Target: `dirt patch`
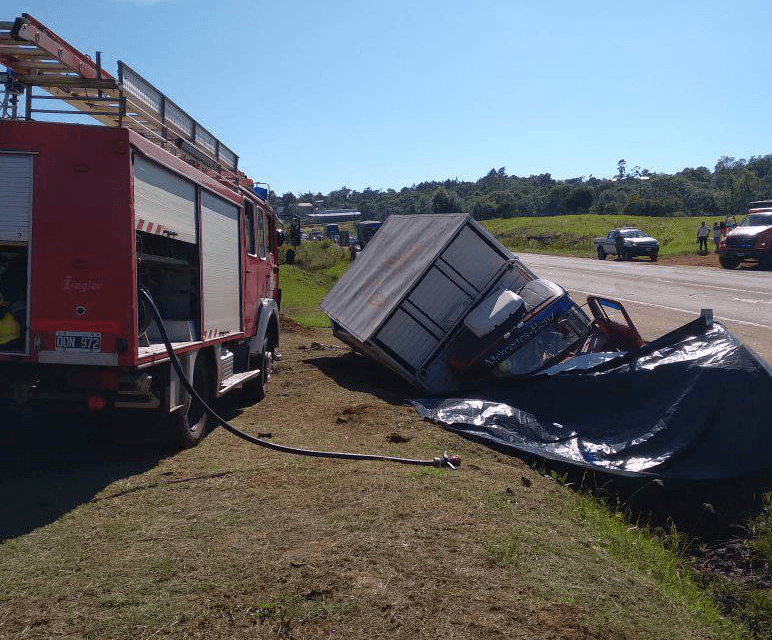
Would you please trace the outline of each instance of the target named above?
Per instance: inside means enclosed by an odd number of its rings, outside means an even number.
[[[742,539],[734,539],[704,548],[695,549],[693,563],[699,570],[709,574],[723,576],[739,583],[756,587],[761,589],[772,590],[772,567],[769,562],[752,552],[746,540]]]
[[[711,252],[704,256],[700,255],[670,256],[660,256],[656,264],[667,266],[687,266],[710,267],[718,269],[722,268],[719,262],[717,254]],[[740,264],[736,270],[756,270],[760,269],[759,265],[754,262],[746,262]]]

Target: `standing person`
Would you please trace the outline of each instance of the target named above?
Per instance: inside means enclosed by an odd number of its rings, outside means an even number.
[[[719,222],[714,222],[713,227],[713,239],[715,246],[715,253],[718,253],[718,249],[721,233]]]
[[[725,217],[725,223],[727,230],[728,231],[733,229],[737,227],[737,223],[735,217],[735,216],[730,214]]]
[[[617,260],[622,260],[624,257],[624,238],[622,235],[621,231],[616,231],[616,235],[614,239],[615,243],[615,246],[617,254]]]
[[[703,221],[698,229],[697,234],[697,241],[699,245],[698,253],[701,255],[707,255],[707,239],[709,234],[709,230],[704,221]]]

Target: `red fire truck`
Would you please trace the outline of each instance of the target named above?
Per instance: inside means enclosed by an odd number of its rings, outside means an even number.
[[[284,237],[267,202],[267,191],[255,188],[238,168],[238,157],[177,105],[121,61],[116,78],[102,70],[98,53],[94,62],[27,14],[10,22],[0,22],[0,64],[5,64],[0,123],[0,393],[18,401],[76,399],[87,402],[90,408],[146,409],[167,416],[181,445],[195,446],[207,427],[207,413],[198,401],[192,401],[172,367],[157,323],[139,290],[148,290],[160,312],[175,353],[197,392],[207,401],[240,387],[255,401],[264,397],[279,334],[278,248]],[[89,115],[93,125],[38,120],[69,112]]]

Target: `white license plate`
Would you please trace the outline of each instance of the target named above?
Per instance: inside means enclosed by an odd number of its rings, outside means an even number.
[[[101,351],[101,333],[91,332],[58,331],[56,334],[56,342],[55,347],[57,351],[89,351],[96,352]]]

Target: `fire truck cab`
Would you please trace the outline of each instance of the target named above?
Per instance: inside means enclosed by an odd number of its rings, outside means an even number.
[[[254,401],[264,398],[279,335],[278,248],[283,238],[267,200],[267,190],[256,189],[238,168],[238,157],[159,91],[121,62],[118,81],[28,15],[0,25],[0,62],[8,66],[0,132],[0,392],[18,401],[75,399],[87,402],[90,408],[145,409],[166,415],[181,446],[195,446],[207,428],[207,411],[187,393],[173,369],[157,323],[138,289],[149,290],[189,381],[207,401],[240,387]],[[97,120],[97,124],[34,121],[39,88]],[[36,74],[29,67],[46,65],[46,55],[67,69],[61,76]],[[17,99],[26,96],[23,114]]]

